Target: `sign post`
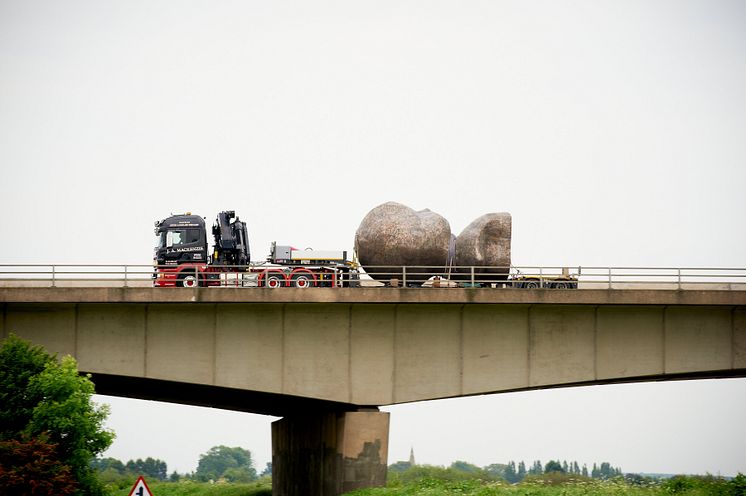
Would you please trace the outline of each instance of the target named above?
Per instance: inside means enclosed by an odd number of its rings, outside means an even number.
[[[143,477],[139,476],[137,480],[131,490],[128,496],[153,496],[153,495]]]

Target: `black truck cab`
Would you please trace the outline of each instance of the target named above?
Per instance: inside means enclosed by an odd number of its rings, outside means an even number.
[[[154,262],[157,266],[170,265],[177,265],[185,263],[208,263],[208,250],[204,218],[188,213],[183,215],[174,215],[163,220],[155,222],[156,245],[154,251]]]

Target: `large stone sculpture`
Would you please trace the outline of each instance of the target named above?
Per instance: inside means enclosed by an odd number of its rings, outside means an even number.
[[[438,214],[429,210],[416,211],[402,204],[394,202],[387,202],[372,209],[361,222],[356,234],[356,250],[360,263],[375,278],[381,280],[403,277],[400,266],[430,266],[426,269],[407,268],[409,274],[439,272],[437,267],[446,268],[449,258],[449,245],[451,238],[450,226],[447,220]]]
[[[463,267],[470,266],[478,266],[474,270],[478,280],[485,280],[494,279],[497,274],[507,275],[511,264],[511,241],[512,221],[510,213],[488,213],[476,219],[461,232],[456,239],[454,265]],[[462,268],[457,271],[463,276],[459,279],[465,279],[464,274],[470,278],[471,269]]]
[[[373,278],[383,281],[405,277],[400,267],[407,266],[406,278],[409,283],[421,283],[432,275],[449,275],[449,265],[466,266],[491,266],[487,268],[475,269],[475,280],[480,281],[493,280],[505,277],[510,268],[511,216],[507,213],[492,213],[481,216],[464,229],[457,238],[452,235],[448,221],[440,215],[429,210],[416,211],[400,203],[388,202],[373,208],[365,217],[357,230],[355,244],[360,263]],[[471,278],[471,269],[459,269],[452,272],[453,279],[466,280]]]

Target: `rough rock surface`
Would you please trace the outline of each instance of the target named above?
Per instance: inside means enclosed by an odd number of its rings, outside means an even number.
[[[372,209],[361,222],[356,234],[356,251],[361,264],[369,273],[382,272],[391,272],[391,274],[372,276],[380,280],[387,280],[393,277],[402,277],[396,271],[401,266],[424,266],[443,267],[447,266],[451,232],[449,222],[440,215],[429,210],[416,211],[402,204],[394,202],[387,202]],[[412,269],[407,274],[421,272],[440,272],[432,269],[428,271]]]
[[[476,269],[475,273],[483,275],[480,279],[490,279],[484,275],[508,274],[511,262],[511,243],[512,219],[510,213],[488,213],[477,218],[462,231],[456,238],[456,243],[454,265],[459,266],[488,266],[496,268],[484,269]]]

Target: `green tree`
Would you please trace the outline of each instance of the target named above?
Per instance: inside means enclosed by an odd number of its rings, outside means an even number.
[[[469,473],[478,473],[483,472],[481,468],[473,464],[463,461],[454,461],[450,466],[450,468],[456,470]]]
[[[517,474],[517,478],[519,482],[523,480],[526,477],[527,473],[526,467],[524,462],[520,460],[518,467]]]
[[[505,479],[505,477],[507,466],[506,464],[499,464],[495,463],[497,464],[492,464],[484,467],[484,471],[491,476],[495,478],[500,478]]]
[[[100,481],[105,484],[109,484],[128,479],[128,475],[125,469],[125,465],[120,460],[111,457],[107,458],[96,458],[91,463],[91,467],[97,472],[97,476]]]
[[[592,477],[603,479],[608,479],[612,478],[616,476],[620,476],[622,473],[621,469],[613,467],[607,462],[602,462],[598,469],[594,463],[595,474],[597,474]]]
[[[407,461],[398,461],[388,466],[388,470],[393,473],[403,472],[411,468],[411,464]],[[271,476],[271,463],[269,463],[270,474]],[[261,474],[264,475],[264,473]]]
[[[108,413],[107,407],[98,407],[90,401],[95,388],[89,377],[78,375],[77,364],[72,357],[66,356],[59,362],[40,347],[31,345],[11,334],[0,346],[0,441],[13,440],[27,442],[36,440],[53,445],[56,457],[60,463],[68,467],[73,478],[78,484],[77,494],[84,496],[102,494],[103,489],[90,462],[111,444],[115,434],[104,429],[102,425]]]
[[[516,470],[515,461],[510,461],[506,467],[504,477],[506,481],[510,483],[514,483],[518,482],[518,478]]]
[[[565,473],[565,469],[564,471],[562,464],[559,461],[551,460],[545,465],[544,472],[545,473],[549,473],[554,472]]]
[[[226,479],[246,476],[249,481],[257,479],[250,451],[244,449],[239,447],[215,446],[206,453],[200,456],[196,473],[197,479],[202,481],[217,480],[222,477],[226,477]],[[240,469],[244,472],[231,471],[226,473],[230,469]]]
[[[0,346],[0,440],[6,440],[17,439],[27,426],[35,408],[42,398],[32,395],[29,386],[31,379],[42,372],[52,359],[41,347],[31,345],[12,335]]]
[[[232,467],[225,470],[222,477],[227,481],[233,483],[247,483],[252,481],[257,478],[255,470],[249,468],[244,466],[245,467]]]
[[[125,471],[125,466],[120,460],[110,457],[105,458],[95,458],[91,463],[91,467],[101,472],[108,470],[113,470],[123,475]]]
[[[149,457],[144,460],[140,459],[134,460],[129,460],[126,465],[126,470],[134,475],[140,476],[141,475],[162,481],[167,479],[167,464],[165,461]]]
[[[528,472],[529,475],[541,475],[543,472],[543,468],[542,464],[540,460],[535,460],[531,468]]]

